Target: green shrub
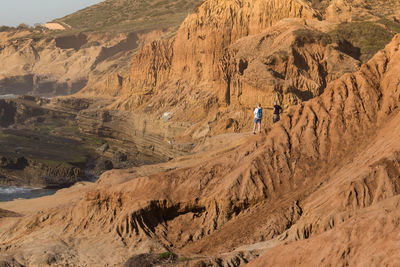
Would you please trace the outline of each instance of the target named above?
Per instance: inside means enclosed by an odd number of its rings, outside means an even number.
[[[379,23],[385,26],[386,28],[387,29],[393,33],[398,34],[396,33],[400,33],[400,23],[396,22],[395,21],[384,18],[377,21],[377,23]]]
[[[361,61],[366,61],[370,59],[377,51],[384,48],[386,44],[390,42],[394,35],[394,33],[386,28],[386,27],[376,22],[364,21],[360,22],[348,22],[339,24],[335,30],[328,33],[334,41],[339,42],[346,40],[350,42],[354,46],[360,48],[361,55],[360,57]]]
[[[0,32],[7,32],[15,30],[15,28],[14,27],[4,26],[0,26]]]
[[[111,0],[107,0],[96,5],[91,6],[87,8],[57,20],[59,22],[66,23],[76,30],[94,32],[127,32],[158,29],[163,28],[172,28],[179,25],[196,4],[202,1],[200,0]]]
[[[159,256],[161,259],[165,259],[174,258],[177,256],[173,253],[168,251],[160,253],[159,252]]]

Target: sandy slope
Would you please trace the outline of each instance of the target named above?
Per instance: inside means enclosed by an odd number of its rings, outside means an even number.
[[[280,238],[285,243],[270,250],[248,266],[275,266],[279,265],[292,266],[319,266],[329,264],[336,266],[398,266],[400,259],[397,252],[399,248],[399,228],[400,214],[398,210],[400,186],[400,117],[398,113],[385,128],[381,129],[362,152],[356,155],[346,164],[335,169],[327,175],[326,182],[303,202],[303,214],[300,220]]]

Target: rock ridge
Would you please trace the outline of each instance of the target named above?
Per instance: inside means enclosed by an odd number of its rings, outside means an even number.
[[[371,169],[368,179],[382,181],[386,192],[393,187],[392,194],[382,194],[376,201],[383,202],[398,194],[396,183],[390,184],[398,178],[398,159],[386,160],[374,159],[374,153],[368,153],[369,144],[375,140],[385,140],[376,143],[389,158],[388,152],[394,153],[399,146],[397,135],[384,130],[398,124],[400,92],[398,88],[398,71],[400,35],[397,35],[390,44],[356,72],[347,74],[329,83],[321,96],[300,104],[289,111],[283,119],[263,135],[235,148],[191,166],[160,173],[141,176],[127,170],[115,175],[127,175],[128,180],[110,187],[100,185],[87,192],[83,199],[62,210],[47,211],[48,217],[38,224],[42,215],[35,215],[21,223],[25,225],[34,225],[35,233],[39,233],[45,229],[64,229],[62,237],[89,238],[95,232],[103,234],[103,238],[111,242],[117,251],[125,251],[127,247],[140,250],[144,241],[151,249],[173,248],[187,255],[201,254],[211,256],[229,251],[243,243],[250,244],[264,240],[271,240],[275,238],[305,238],[311,240],[321,232],[314,231],[315,227],[322,232],[334,228],[334,224],[324,229],[311,219],[313,202],[318,200],[324,186],[332,185],[337,191],[332,194],[332,205],[338,205],[348,213],[357,212],[363,209],[363,205],[351,205],[360,201],[354,200],[354,196],[362,197],[364,195],[343,192],[335,182],[341,179],[357,179],[357,172],[350,175],[346,170],[348,163],[361,157],[362,162],[379,161],[389,180]],[[21,242],[19,238],[28,234],[23,226],[1,235],[2,242]],[[251,233],[231,230],[244,223],[255,231]],[[387,139],[377,139],[379,135],[386,134]],[[338,173],[342,168],[346,175],[342,176]],[[98,251],[105,252],[105,247],[101,246]],[[342,216],[344,222],[351,216]],[[385,142],[391,142],[394,146],[390,147]],[[353,167],[357,169],[358,160]],[[343,206],[339,203],[351,203]],[[292,259],[298,254],[292,253]]]

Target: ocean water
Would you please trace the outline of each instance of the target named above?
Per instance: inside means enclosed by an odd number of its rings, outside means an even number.
[[[0,95],[0,99],[12,99],[18,97],[16,95],[12,94],[6,94],[4,95]]]
[[[26,199],[36,198],[40,197],[54,194],[57,190],[55,189],[36,189],[21,187],[12,186],[6,187],[0,186],[0,202],[11,201],[15,199],[21,198]]]

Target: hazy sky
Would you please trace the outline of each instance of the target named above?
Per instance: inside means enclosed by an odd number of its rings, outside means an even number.
[[[36,23],[44,23],[64,16],[86,7],[104,1],[102,0],[0,0],[0,25],[17,26],[21,23],[32,25]]]

